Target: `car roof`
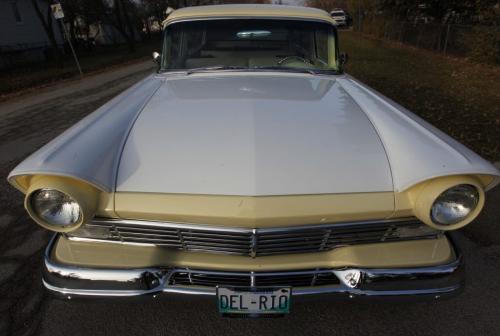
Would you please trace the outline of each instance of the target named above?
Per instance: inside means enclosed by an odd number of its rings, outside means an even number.
[[[325,11],[319,9],[299,6],[270,5],[260,4],[254,4],[252,5],[244,4],[238,5],[221,5],[197,6],[182,8],[174,11],[163,23],[164,27],[173,22],[177,21],[203,19],[218,18],[243,18],[247,17],[256,18],[281,18],[300,19],[322,21],[333,23],[329,14]]]

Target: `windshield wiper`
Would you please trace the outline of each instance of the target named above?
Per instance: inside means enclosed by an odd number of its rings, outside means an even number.
[[[253,67],[250,69],[261,70],[270,70],[285,71],[301,73],[307,73],[315,75],[317,72],[311,69],[299,68],[288,67],[278,66],[256,66],[258,67]]]
[[[186,72],[187,76],[188,75],[199,72],[209,71],[224,70],[249,70],[249,68],[248,67],[240,66],[229,66],[219,65],[221,66],[216,66],[204,67],[188,69]]]
[[[301,73],[306,73],[314,75],[326,75],[339,74],[339,72],[335,70],[331,69],[317,69],[295,68],[291,67],[275,66],[262,66],[258,67],[254,67],[250,69],[265,70],[270,70],[285,71]]]
[[[208,71],[227,70],[233,70],[256,71],[262,70],[279,71],[284,71],[300,73],[306,73],[314,75],[321,74],[338,74],[338,72],[334,70],[326,70],[314,69],[298,68],[278,66],[256,66],[254,67],[236,66],[219,65],[217,66],[204,67],[194,68],[186,70],[186,75],[190,75],[190,74]]]

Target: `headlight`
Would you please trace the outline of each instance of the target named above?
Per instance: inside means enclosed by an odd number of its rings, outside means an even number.
[[[53,176],[35,176],[29,180],[30,185],[26,193],[24,204],[27,211],[34,221],[46,229],[57,232],[63,232],[67,233],[76,230],[84,223],[88,222],[95,216],[99,200],[99,191],[94,187],[84,182],[65,177]]]
[[[40,189],[33,192],[30,199],[31,207],[35,215],[39,217],[41,220],[55,226],[72,226],[80,222],[82,218],[82,211],[80,205],[70,196],[64,193],[54,189]]]
[[[437,178],[426,182],[414,189],[409,194],[413,201],[414,213],[416,217],[429,226],[442,231],[455,230],[460,228],[472,222],[479,214],[484,206],[485,196],[482,184],[479,180],[471,176],[458,175]]]
[[[436,224],[445,225],[452,225],[460,222],[467,218],[476,208],[479,202],[479,192],[475,186],[466,184],[462,184],[450,188],[441,193],[437,199],[434,202],[431,209],[431,218]]]

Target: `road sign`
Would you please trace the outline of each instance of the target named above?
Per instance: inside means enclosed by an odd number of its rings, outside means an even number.
[[[58,4],[52,4],[51,6],[51,10],[54,18],[58,20],[64,18],[64,13],[63,11],[60,3],[56,3]]]
[[[71,39],[66,28],[66,24],[62,21],[61,24],[64,34],[67,40],[71,50],[81,77],[83,73],[75,51],[71,42]],[[51,9],[53,17],[57,20],[61,20],[64,18],[64,13],[62,7],[60,3],[56,3],[51,5]]]

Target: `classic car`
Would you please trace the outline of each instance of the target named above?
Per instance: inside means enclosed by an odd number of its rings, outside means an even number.
[[[463,257],[451,233],[475,220],[485,203],[485,191],[499,183],[500,172],[488,162],[409,111],[343,72],[346,57],[339,52],[339,41],[333,19],[327,12],[310,8],[263,5],[223,5],[186,8],[173,11],[165,21],[162,52],[154,54],[159,70],[105,104],[19,164],[7,177],[10,183],[25,194],[25,209],[36,223],[55,233],[45,252],[43,282],[48,291],[64,298],[95,297],[195,297],[213,300],[222,314],[251,316],[289,313],[291,302],[301,298],[434,299],[453,296],[463,288]]]
[[[333,19],[336,26],[346,26],[347,24],[347,15],[343,9],[338,8],[331,10],[330,14]]]

